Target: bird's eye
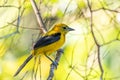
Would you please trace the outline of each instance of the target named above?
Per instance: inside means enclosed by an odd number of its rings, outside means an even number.
[[[63,29],[68,29],[65,27],[63,27]]]

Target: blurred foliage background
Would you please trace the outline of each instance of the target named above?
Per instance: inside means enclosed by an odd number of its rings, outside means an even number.
[[[100,53],[101,61],[104,72],[103,79],[106,80],[120,80],[120,45],[120,10],[120,0],[89,0],[92,11],[90,12],[88,4],[88,0],[36,0],[37,5],[39,9],[44,22],[47,28],[47,29],[51,28],[54,24],[61,23],[61,22],[67,24],[71,27],[75,29],[75,31],[70,33],[67,35],[67,39],[65,44],[62,48],[64,49],[64,52],[59,63],[57,70],[55,70],[55,74],[53,80],[99,80],[101,72],[99,67],[98,58],[98,48],[100,49]],[[0,3],[0,80],[46,80],[49,74],[49,70],[51,62],[47,59],[45,57],[41,57],[40,59],[40,63],[39,64],[39,59],[36,61],[37,65],[35,65],[36,71],[37,69],[37,74],[36,78],[34,78],[33,73],[33,65],[35,64],[34,59],[27,64],[27,65],[21,72],[17,77],[13,77],[14,74],[17,69],[22,63],[30,53],[31,50],[33,45],[36,41],[40,37],[41,33],[39,26],[37,22],[36,17],[29,0],[1,0]],[[93,35],[91,32],[90,22],[91,24],[92,22],[93,32],[95,36],[94,40]],[[54,59],[55,54],[54,54],[50,56]],[[96,46],[95,40],[97,41],[97,45]],[[91,18],[91,12],[92,14],[92,21]],[[39,67],[38,69],[36,68]]]

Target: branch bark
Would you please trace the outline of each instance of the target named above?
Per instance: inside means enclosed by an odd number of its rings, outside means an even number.
[[[47,32],[47,30],[42,19],[41,14],[39,10],[35,1],[34,0],[30,0],[32,6],[36,16],[39,26],[42,32],[45,33]]]
[[[48,78],[46,79],[48,80],[52,80],[52,79],[54,75],[54,70],[56,69],[56,65],[52,64],[51,65]],[[60,60],[61,55],[62,57],[63,50],[61,49],[60,48],[57,52],[56,56],[55,61],[56,62],[58,63]]]

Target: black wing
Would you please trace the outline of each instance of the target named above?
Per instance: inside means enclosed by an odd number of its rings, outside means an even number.
[[[57,33],[52,35],[42,37],[38,40],[34,46],[34,50],[36,48],[38,48],[48,45],[57,41],[60,39],[61,33]]]

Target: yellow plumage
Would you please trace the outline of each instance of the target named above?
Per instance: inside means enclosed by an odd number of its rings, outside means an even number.
[[[49,31],[37,41],[33,48],[34,48],[32,51],[32,53],[24,62],[18,69],[14,76],[16,76],[18,73],[19,75],[19,73],[23,68],[32,58],[33,57],[39,55],[45,55],[48,59],[52,60],[46,55],[49,55],[56,51],[57,50],[64,44],[65,40],[65,35],[70,31],[75,30],[71,28],[64,24],[58,24],[56,25]]]

